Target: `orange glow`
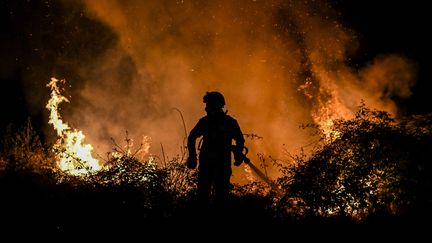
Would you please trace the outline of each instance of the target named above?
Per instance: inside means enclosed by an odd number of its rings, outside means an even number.
[[[207,90],[219,90],[226,97],[228,113],[237,119],[244,133],[253,133],[262,136],[262,140],[247,140],[246,144],[251,152],[251,160],[256,162],[258,153],[283,159],[283,148],[291,154],[299,154],[302,148],[313,140],[309,132],[299,129],[300,124],[315,123],[330,137],[333,120],[351,118],[363,99],[366,106],[396,115],[398,110],[393,97],[408,97],[415,80],[413,67],[408,59],[401,55],[389,54],[378,56],[361,66],[356,66],[348,61],[358,50],[359,45],[356,33],[342,24],[336,11],[325,1],[232,1],[228,0],[210,1],[128,1],[112,0],[100,1],[86,0],[84,14],[102,24],[113,33],[107,49],[93,60],[91,67],[79,67],[85,73],[82,87],[77,93],[86,105],[78,105],[71,110],[71,122],[80,125],[97,151],[103,153],[110,150],[109,139],[121,140],[126,129],[134,139],[148,134],[157,146],[152,147],[150,153],[163,157],[162,152],[173,158],[183,145],[185,134],[182,122],[173,108],[183,111],[185,127],[191,129],[201,116],[205,115],[202,97]],[[234,180],[238,174],[244,178],[247,173],[241,168],[234,168]],[[268,167],[268,174],[272,177],[278,173],[276,168]]]
[[[353,115],[352,111],[343,104],[343,101],[340,100],[336,90],[329,90],[330,94],[328,96],[327,100],[322,99],[318,99],[318,104],[312,112],[312,117],[314,121],[319,127],[327,138],[335,138],[339,136],[336,131],[332,130],[333,125],[335,120],[340,119],[350,119]]]

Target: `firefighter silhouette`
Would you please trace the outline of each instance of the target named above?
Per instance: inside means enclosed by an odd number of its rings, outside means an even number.
[[[234,165],[239,166],[243,161],[242,153],[245,141],[242,132],[238,123],[235,119],[224,112],[225,100],[223,95],[215,90],[211,92],[207,92],[203,98],[205,105],[206,116],[202,117],[191,131],[188,137],[188,149],[189,155],[187,161],[188,168],[193,169],[197,166],[196,140],[201,136],[202,139],[199,150],[198,181],[198,200],[201,205],[208,205],[213,192],[216,205],[224,204],[228,198],[230,187],[230,178],[232,174],[231,163],[231,151],[234,151]],[[234,139],[235,145],[232,144]]]

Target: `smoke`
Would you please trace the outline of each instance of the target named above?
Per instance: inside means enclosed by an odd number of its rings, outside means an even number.
[[[177,108],[183,112],[187,129],[190,130],[204,113],[202,97],[207,90],[220,90],[225,96],[229,113],[238,120],[244,133],[257,134],[263,137],[263,141],[249,142],[248,147],[258,143],[260,148],[254,151],[264,151],[270,153],[279,153],[284,144],[290,148],[298,148],[308,139],[298,127],[303,122],[310,120],[308,109],[300,108],[305,106],[302,96],[296,89],[300,69],[298,47],[295,42],[286,38],[279,32],[273,11],[279,10],[274,3],[262,2],[227,2],[187,1],[180,2],[167,1],[133,2],[111,1],[106,2],[88,1],[87,6],[94,16],[113,28],[120,38],[118,48],[101,60],[100,66],[103,70],[98,81],[89,82],[81,95],[97,107],[101,107],[107,111],[100,114],[105,117],[79,116],[91,120],[102,119],[104,128],[89,129],[99,135],[101,131],[119,132],[126,128],[134,134],[144,134],[153,137],[153,153],[160,153],[159,143],[162,143],[168,155],[179,151],[185,135],[179,115],[173,108]],[[117,83],[122,83],[122,78],[111,72],[118,72],[116,61],[125,53],[132,59],[137,74],[131,79],[132,84],[127,92],[112,92]],[[91,107],[80,109],[84,114],[94,114]]]
[[[408,97],[414,80],[413,65],[404,57],[396,55],[379,56],[362,69],[349,66],[348,57],[355,54],[358,44],[354,32],[338,23],[337,14],[328,3],[311,1],[112,1],[85,1],[89,16],[106,24],[116,33],[119,39],[117,45],[95,61],[93,74],[80,94],[88,105],[78,108],[73,116],[83,120],[79,125],[86,127],[95,145],[105,144],[108,137],[120,139],[126,129],[137,138],[144,135],[152,137],[152,153],[161,155],[161,144],[166,154],[170,156],[180,153],[185,134],[180,117],[174,108],[181,110],[188,131],[203,114],[202,95],[211,89],[221,91],[225,96],[229,113],[238,120],[244,133],[262,135],[262,140],[248,140],[246,144],[254,151],[276,156],[283,156],[282,150],[295,153],[310,140],[310,136],[298,126],[313,121],[324,127],[334,118],[349,118],[363,99],[368,106],[397,114],[397,107],[393,100],[394,97]]]
[[[44,14],[23,13],[21,18],[29,18],[38,24],[38,32],[30,23],[21,28],[31,44],[22,44],[28,46],[27,61],[19,65],[35,70],[25,75],[28,101],[33,111],[37,105],[42,110],[49,91],[42,91],[52,75],[66,79],[72,86],[66,88],[71,95],[71,103],[61,108],[65,120],[78,129],[83,130],[88,140],[99,154],[112,150],[110,137],[123,146],[126,131],[137,149],[142,140],[152,139],[150,153],[171,158],[182,152],[185,136],[204,113],[202,98],[206,91],[219,90],[226,97],[228,113],[238,120],[244,133],[260,135],[263,139],[247,139],[246,144],[253,155],[260,153],[283,159],[287,152],[294,154],[313,140],[308,131],[299,129],[299,125],[314,122],[326,130],[334,118],[350,118],[363,99],[367,106],[398,115],[396,99],[409,97],[415,78],[414,64],[403,56],[395,54],[380,55],[359,67],[349,63],[350,57],[356,55],[359,45],[355,32],[343,26],[338,19],[338,14],[327,1],[267,1],[253,0],[233,1],[225,0],[213,1],[189,0],[167,1],[152,1],[88,0],[80,3],[67,1],[46,3],[28,9],[38,9]],[[184,118],[185,130],[178,109]]]

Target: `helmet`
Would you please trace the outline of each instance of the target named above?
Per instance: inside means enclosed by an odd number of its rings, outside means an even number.
[[[207,104],[207,106],[208,106],[216,108],[223,108],[225,104],[225,100],[223,95],[219,92],[215,91],[210,91],[212,92],[206,92],[205,96],[203,98],[203,102]]]

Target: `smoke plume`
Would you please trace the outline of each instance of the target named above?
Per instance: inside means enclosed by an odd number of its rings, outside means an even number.
[[[394,99],[408,97],[415,80],[414,64],[399,54],[379,55],[364,66],[357,67],[349,63],[349,57],[355,55],[359,45],[354,31],[343,26],[329,2],[323,1],[271,1],[249,0],[234,1],[224,0],[212,1],[192,0],[130,1],[110,0],[102,1],[88,0],[80,4],[64,1],[61,5],[65,25],[76,30],[70,32],[70,39],[53,35],[60,43],[81,43],[73,47],[77,50],[65,58],[54,59],[56,64],[50,74],[55,75],[59,73],[73,84],[70,108],[64,110],[66,119],[85,132],[88,140],[100,154],[111,150],[110,137],[122,145],[126,130],[134,142],[137,149],[145,135],[152,138],[150,153],[171,158],[182,152],[185,136],[204,113],[202,98],[206,91],[218,90],[225,95],[228,113],[238,120],[244,134],[258,134],[262,139],[247,139],[246,144],[253,155],[260,153],[285,160],[286,152],[294,154],[313,140],[308,131],[300,129],[298,125],[313,122],[328,130],[333,118],[350,118],[362,100],[368,107],[385,110],[396,116],[398,111]],[[181,115],[184,119],[185,131]]]

